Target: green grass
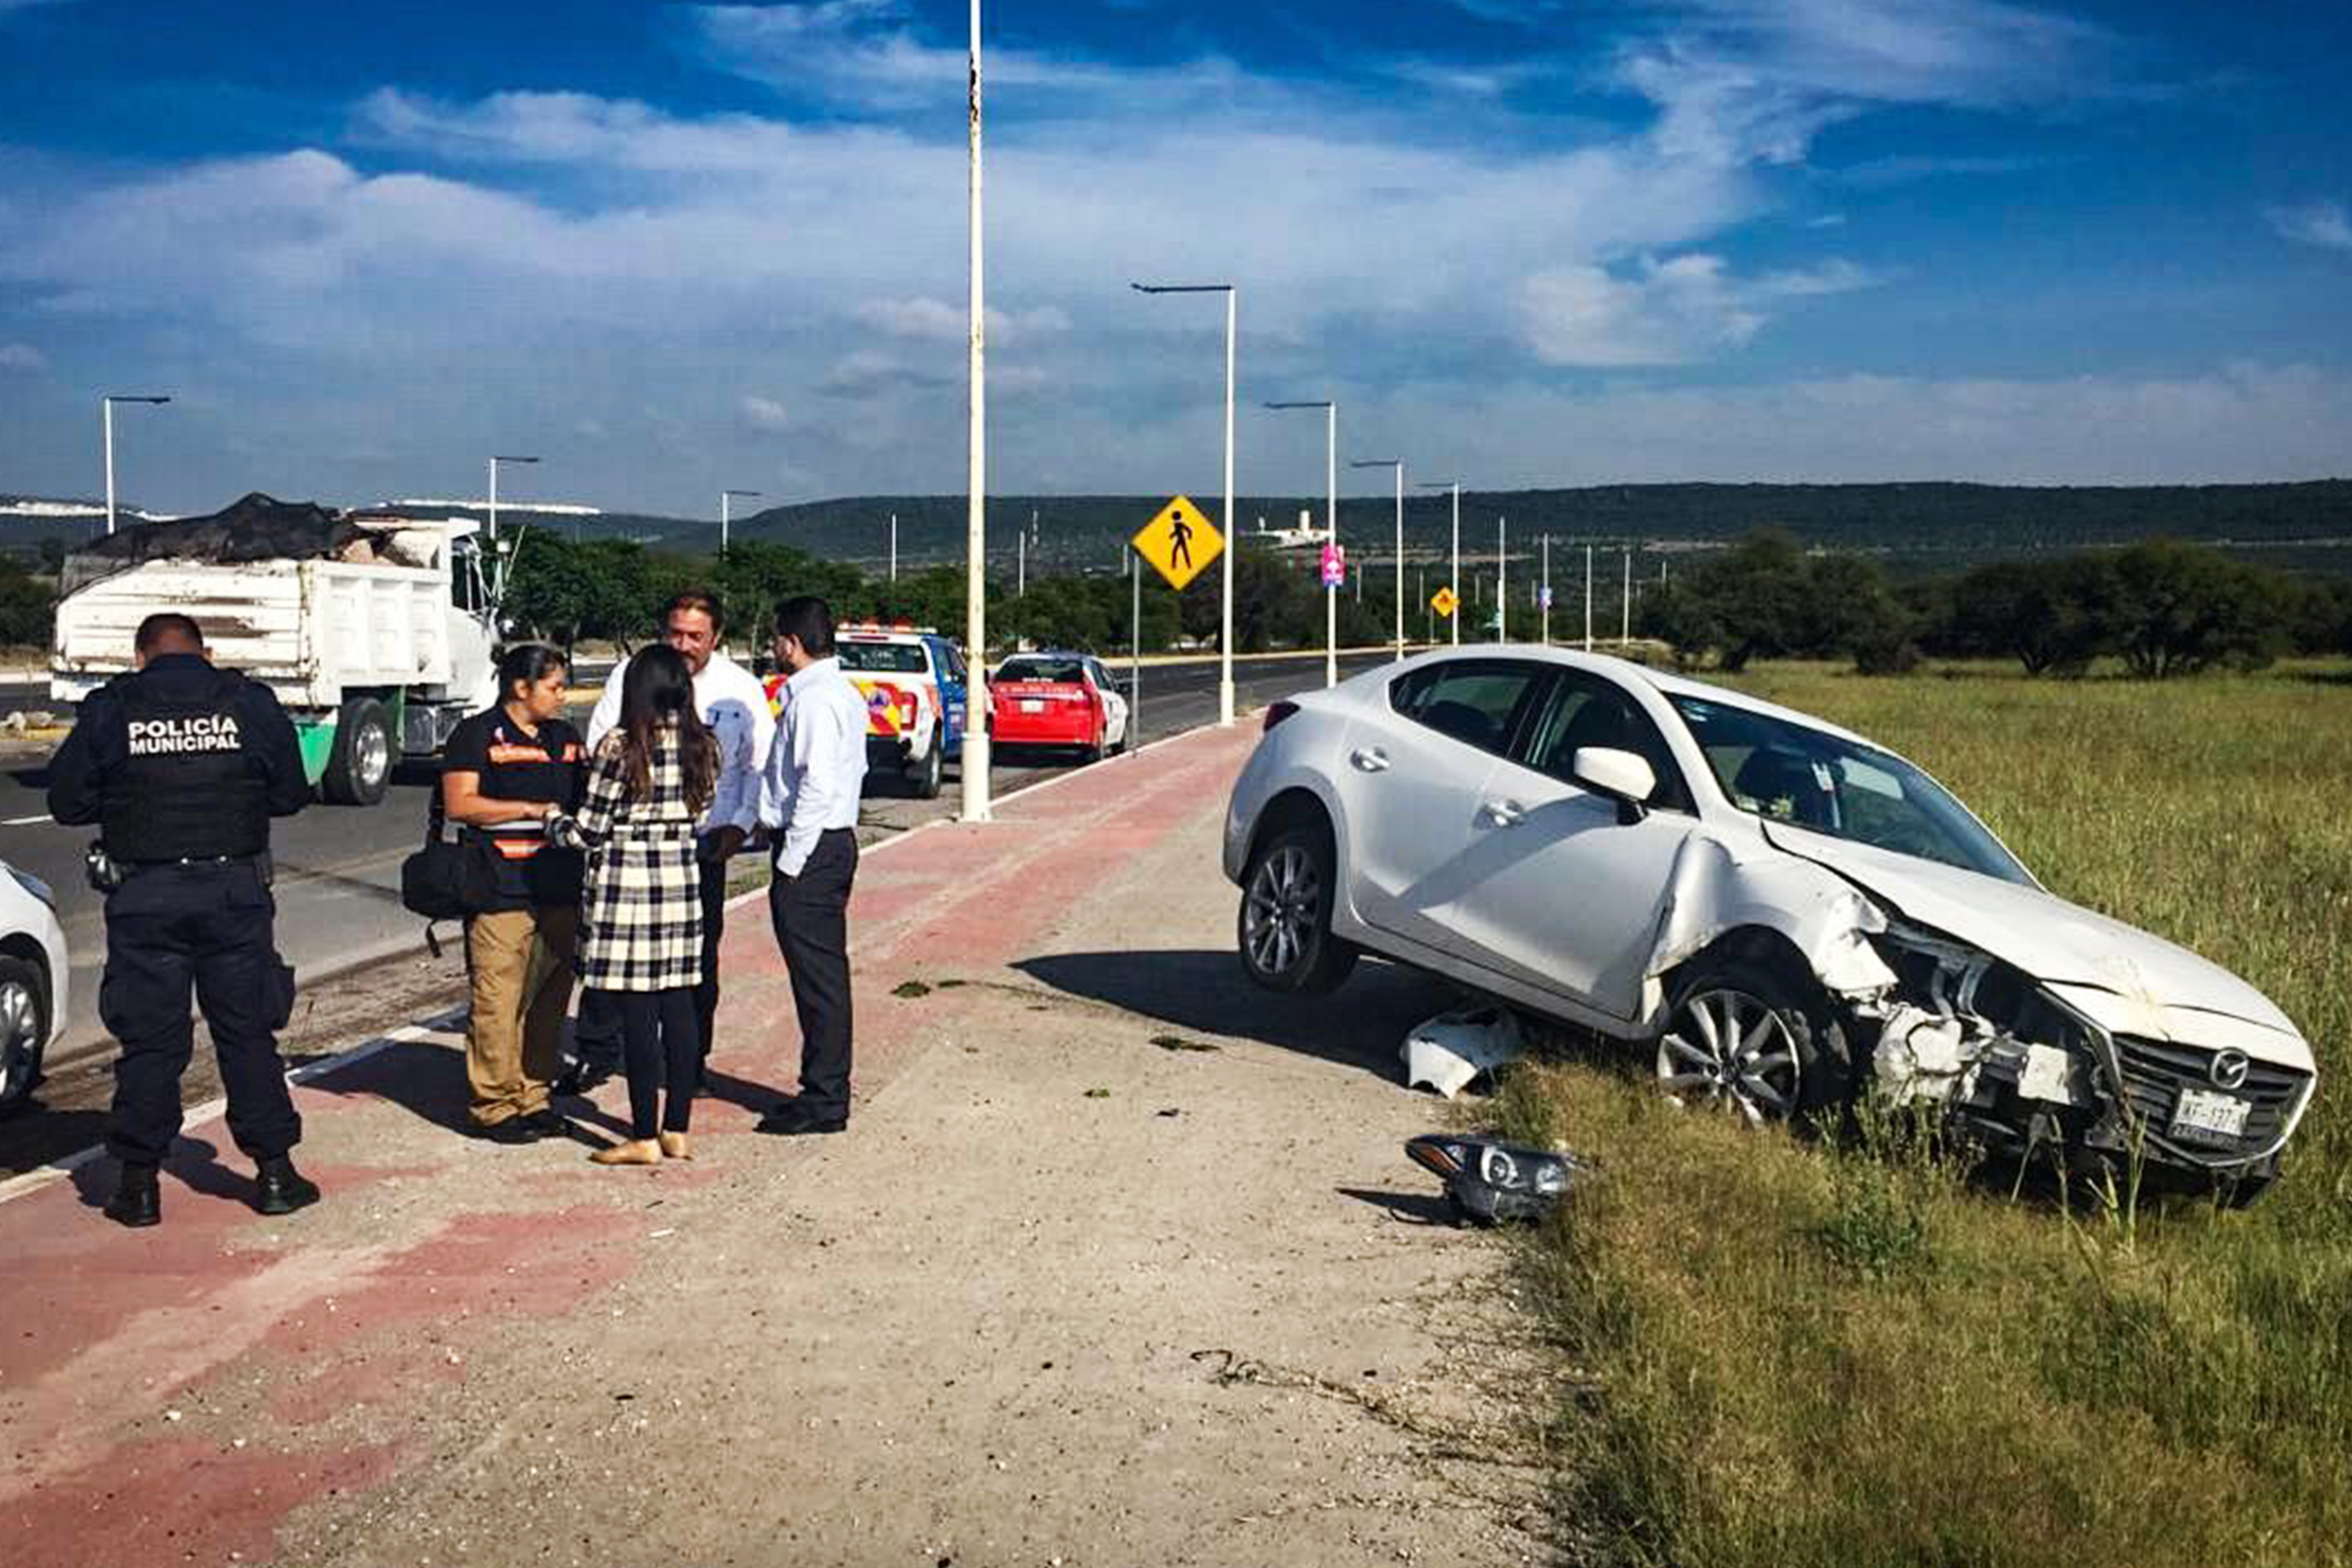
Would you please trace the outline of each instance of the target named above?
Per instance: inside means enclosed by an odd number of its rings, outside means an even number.
[[[1552,1133],[1606,1170],[1527,1251],[1566,1353],[1600,1390],[1564,1411],[1563,1525],[1618,1563],[1738,1564],[2352,1563],[2352,1099],[2333,1078],[2352,1008],[2352,674],[2306,666],[2176,684],[2035,682],[1990,669],[1878,681],[1808,666],[1758,668],[1736,684],[1867,733],[1919,762],[1958,791],[2059,894],[2165,935],[2248,977],[2279,1003],[2315,1042],[2323,1084],[2275,1191],[2243,1214],[2189,1201],[2110,1216],[2078,1188],[2068,1208],[1970,1182],[1916,1131],[1876,1127],[1834,1149],[1675,1111],[1631,1073],[1553,1064],[1516,1074],[1499,1109],[1517,1131]]]

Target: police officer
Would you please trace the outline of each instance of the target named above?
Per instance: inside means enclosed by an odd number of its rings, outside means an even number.
[[[104,860],[93,856],[93,881],[105,889],[108,954],[98,1003],[101,1020],[121,1045],[107,1143],[121,1163],[120,1186],[103,1212],[125,1226],[159,1224],[158,1168],[181,1126],[180,1080],[192,1055],[191,984],[214,1039],[228,1100],[230,1135],[258,1167],[257,1211],[282,1215],[318,1201],[320,1189],[296,1171],[289,1155],[301,1134],[274,1037],[291,1015],[292,974],[275,951],[268,852],[269,818],[295,814],[310,797],[293,727],[269,688],[210,665],[199,626],[184,614],[148,616],[135,633],[135,668],[89,696],[50,766],[47,804],[57,823],[101,825]]]

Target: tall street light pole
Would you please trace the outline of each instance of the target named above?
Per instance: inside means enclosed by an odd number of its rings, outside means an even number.
[[[535,456],[492,455],[488,459],[488,527],[494,563],[494,601],[502,604],[506,584],[510,572],[511,553],[504,548],[499,533],[499,469],[501,463],[536,465],[541,460]]]
[[[1498,516],[1497,610],[1497,641],[1507,643],[1507,518]]]
[[[1458,480],[1424,481],[1420,488],[1431,489],[1451,489],[1452,496],[1452,551],[1451,583],[1455,597],[1459,599],[1461,585],[1460,506],[1460,484]],[[1455,614],[1451,617],[1453,643],[1457,647],[1461,641],[1460,629],[1461,619],[1458,605]]]
[[[168,395],[106,395],[102,399],[107,532],[110,536],[116,531],[117,517],[112,410],[117,403],[156,405],[167,404],[172,400]]]
[[[968,98],[969,158],[968,226],[969,229],[967,602],[966,640],[968,670],[966,722],[960,763],[961,820],[982,824],[991,818],[985,607],[985,353],[983,275],[982,77],[980,0],[970,0]]]
[[[1227,284],[1148,285],[1137,282],[1130,286],[1146,295],[1223,292],[1227,302],[1226,327],[1223,530],[1227,542],[1223,557],[1223,592],[1219,696],[1220,725],[1230,726],[1234,721],[1235,703],[1233,657],[1235,541],[1234,528],[1234,421],[1237,314],[1237,285]]]
[[[725,553],[730,544],[730,500],[736,498],[760,498],[763,493],[754,489],[723,489],[721,492],[721,554]]]
[[[1396,659],[1401,660],[1406,657],[1404,623],[1403,565],[1403,511],[1404,464],[1402,459],[1353,460],[1350,466],[1358,468],[1387,467],[1393,469],[1395,490],[1394,517],[1394,536],[1396,595],[1394,634]]]
[[[1272,410],[1322,409],[1327,415],[1327,544],[1336,549],[1338,542],[1336,528],[1336,402],[1331,400],[1273,401],[1264,405]],[[1328,688],[1337,684],[1336,641],[1336,589],[1326,584],[1324,593],[1327,613],[1327,647],[1326,673]]]

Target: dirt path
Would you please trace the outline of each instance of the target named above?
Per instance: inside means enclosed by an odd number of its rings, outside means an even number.
[[[43,1416],[78,1396],[100,1425],[58,1434],[82,1461],[0,1479],[0,1526],[41,1526],[26,1541],[89,1549],[51,1562],[260,1558],[303,1563],[1498,1563],[1538,1558],[1543,1476],[1502,1394],[1532,1363],[1512,1345],[1503,1253],[1486,1237],[1429,1225],[1429,1190],[1397,1149],[1437,1112],[1392,1081],[1397,1031],[1445,1000],[1427,981],[1370,966],[1339,997],[1288,1006],[1245,990],[1229,952],[1234,892],[1215,873],[1217,818],[1237,742],[1211,735],[1122,781],[1070,790],[1066,809],[1117,869],[1024,871],[1011,826],[918,837],[869,867],[859,1111],[846,1138],[777,1142],[741,1131],[763,1095],[731,1070],[698,1121],[703,1158],[651,1173],[590,1171],[574,1149],[452,1150],[450,1113],[446,1042],[417,1041],[341,1076],[323,1157],[347,1161],[305,1248],[174,1190],[165,1238],[194,1269],[217,1248],[247,1260],[244,1278],[123,1326],[112,1356],[6,1368]],[[971,967],[940,960],[941,924],[986,908],[1001,921]],[[730,997],[736,1019],[781,1003],[781,976],[753,975]],[[925,889],[961,879],[977,845],[998,868],[960,905]],[[80,1509],[110,1521],[99,1535],[62,1531]],[[467,1161],[466,1202],[453,1202],[446,1165]],[[1173,818],[1150,798],[1160,788],[1193,803]]]

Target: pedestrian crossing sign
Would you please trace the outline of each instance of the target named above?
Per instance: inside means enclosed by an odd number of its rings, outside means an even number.
[[[1430,601],[1432,609],[1441,617],[1452,617],[1459,607],[1460,600],[1450,586],[1442,586]]]
[[[1159,572],[1172,588],[1181,591],[1223,552],[1225,544],[1219,531],[1190,499],[1181,495],[1173,499],[1132,538],[1131,544],[1138,553]]]

